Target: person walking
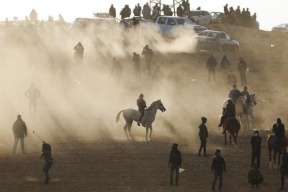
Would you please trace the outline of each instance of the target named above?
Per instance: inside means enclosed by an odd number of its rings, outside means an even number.
[[[258,130],[256,130],[252,136],[250,140],[252,151],[251,166],[252,168],[255,163],[255,158],[257,163],[256,165],[258,170],[260,167],[260,161],[261,149],[261,145],[262,139],[260,135]]]
[[[206,62],[206,67],[208,71],[208,80],[210,83],[210,78],[212,74],[213,76],[214,81],[216,81],[215,74],[215,73],[217,65],[217,61],[213,54],[211,53],[209,57]]]
[[[144,95],[142,94],[140,94],[138,99],[137,100],[138,111],[139,111],[141,115],[140,116],[139,121],[138,119],[137,125],[140,126],[141,121],[144,115],[144,112],[146,108],[147,108],[146,103],[144,99]]]
[[[13,152],[14,154],[16,151],[17,145],[20,138],[20,140],[22,153],[25,154],[24,141],[24,137],[26,136],[27,138],[27,128],[26,123],[22,120],[21,115],[18,115],[17,118],[18,119],[14,122],[12,130],[13,130],[14,137],[14,141]]]
[[[225,54],[224,53],[221,59],[220,67],[222,71],[222,75],[224,82],[226,82],[227,74],[228,76],[228,71],[230,66],[230,62]]]
[[[75,46],[74,47],[74,52],[75,50],[74,55],[74,60],[76,64],[77,66],[78,64],[78,66],[83,64],[83,62],[84,48],[81,42],[80,42]]]
[[[109,14],[111,17],[116,18],[116,10],[113,5],[112,3],[111,6],[109,9]]]
[[[136,74],[136,78],[137,80],[141,80],[140,67],[140,58],[139,54],[138,54],[135,52],[133,52],[133,59],[135,74]]]
[[[238,65],[238,70],[239,72],[242,85],[246,85],[246,74],[247,66],[246,61],[243,61],[245,60],[241,57],[240,57]]]
[[[170,167],[170,186],[174,185],[173,184],[173,177],[175,171],[176,173],[176,180],[175,185],[178,186],[179,184],[179,169],[182,163],[181,151],[178,150],[178,144],[176,143],[174,143],[170,152],[170,155],[168,164]]]
[[[53,164],[52,152],[51,145],[48,145],[50,144],[44,142],[42,146],[42,155],[40,157],[41,160],[44,156],[45,164],[43,168],[43,171],[45,176],[45,180],[44,182],[45,184],[49,184],[50,179],[51,180],[49,175],[49,171],[51,168]]]
[[[281,173],[281,188],[280,186],[279,190],[284,190],[284,182],[285,176],[288,176],[288,156],[287,149],[285,148],[283,148],[283,154],[281,158],[280,175]]]
[[[40,96],[41,95],[39,90],[33,85],[35,84],[31,84],[31,87],[25,92],[25,96],[29,99],[29,112],[30,116],[33,115],[33,117],[34,117],[36,113],[37,101],[37,100]]]
[[[207,156],[206,151],[206,140],[208,137],[208,131],[206,125],[205,125],[207,121],[207,118],[206,117],[202,117],[201,120],[202,122],[199,127],[199,136],[201,143],[198,154],[198,156],[201,156],[202,147],[204,151],[204,156]]]
[[[154,56],[154,53],[151,48],[150,49],[148,45],[145,45],[144,49],[143,47],[142,55],[143,55],[145,56],[146,64],[148,70],[148,74],[151,75],[150,65],[151,65],[152,60]]]
[[[211,168],[212,172],[212,175],[214,172],[214,178],[212,186],[212,191],[215,191],[215,186],[218,179],[219,177],[219,191],[221,191],[223,182],[223,172],[226,172],[226,164],[225,160],[221,155],[221,151],[220,149],[216,149],[215,156],[214,155]]]

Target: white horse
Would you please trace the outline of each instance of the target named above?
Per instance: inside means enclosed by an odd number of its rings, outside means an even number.
[[[256,105],[257,105],[256,93],[253,93],[248,96],[249,97],[244,96],[240,96],[236,103],[236,116],[237,118],[240,122],[242,125],[241,119],[244,115],[246,117],[247,125],[247,126],[250,130],[251,126],[251,122],[253,117],[254,119],[253,112],[253,106]]]
[[[151,138],[152,132],[152,123],[154,122],[156,114],[158,109],[163,112],[167,110],[165,108],[164,106],[161,101],[162,100],[156,100],[158,101],[154,101],[147,109],[145,109],[144,115],[140,123],[146,125],[146,139],[148,142]],[[139,119],[141,114],[137,110],[131,109],[124,109],[119,112],[116,117],[116,123],[118,123],[120,116],[120,115],[123,111],[123,116],[126,122],[125,127],[124,125],[124,130],[128,139],[134,140],[131,134],[131,129],[133,121],[139,122],[138,121]],[[150,129],[150,134],[148,138],[148,132]],[[127,134],[127,130],[128,128],[128,132]]]

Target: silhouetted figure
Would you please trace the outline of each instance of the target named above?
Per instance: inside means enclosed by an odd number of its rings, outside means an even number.
[[[287,149],[285,148],[283,148],[283,153],[281,159],[280,173],[281,175],[281,188],[280,186],[279,190],[284,190],[284,184],[285,176],[288,176],[288,156]]]
[[[131,9],[130,9],[129,5],[125,5],[125,7],[121,10],[120,15],[121,15],[121,19],[123,19],[127,17],[130,17],[131,13]]]
[[[224,121],[228,118],[231,117],[235,118],[236,114],[235,106],[232,100],[233,99],[228,99],[230,100],[225,101],[222,107],[223,109],[222,115],[220,121],[220,125],[219,123],[218,128],[223,126]],[[223,134],[225,132],[224,128],[223,130]]]
[[[133,53],[133,59],[134,67],[136,78],[137,80],[141,80],[140,67],[140,55],[134,52]]]
[[[252,136],[250,140],[252,151],[251,166],[252,168],[255,163],[255,158],[257,163],[256,165],[257,169],[260,168],[260,161],[261,151],[261,147],[262,139],[259,133],[260,132],[256,130]]]
[[[177,8],[177,16],[183,17],[184,15],[184,11],[181,5],[180,4]]]
[[[255,163],[252,167],[252,168],[248,173],[248,183],[249,183],[254,187],[258,187],[260,183],[261,184],[262,183],[264,179],[263,180],[263,176],[256,164]]]
[[[174,143],[171,149],[169,159],[168,165],[170,166],[170,184],[172,187],[173,183],[173,175],[175,171],[176,173],[176,180],[175,185],[178,186],[179,184],[179,170],[182,163],[182,160],[181,151],[178,150],[178,144]]]
[[[59,13],[59,17],[58,21],[62,24],[66,23],[65,22],[65,21],[62,15],[60,14]]]
[[[236,84],[235,86],[234,84],[232,89],[229,93],[228,97],[232,99],[232,100],[235,105],[241,95],[241,92],[238,90]]]
[[[163,5],[162,12],[163,10],[164,15],[168,16],[172,16],[173,14],[173,12],[172,12],[170,7],[167,5]]]
[[[36,9],[32,9],[32,11],[31,11],[29,16],[31,21],[34,23],[32,24],[36,24],[38,21],[38,16],[36,11],[34,10]]]
[[[277,146],[279,141],[284,137],[285,137],[285,125],[283,124],[281,119],[279,118],[277,118],[276,122],[273,126],[272,129],[272,133],[276,134],[275,135],[275,146]]]
[[[52,151],[51,146],[47,143],[44,142],[42,146],[42,155],[40,157],[41,160],[44,156],[45,164],[43,168],[43,170],[45,177],[44,183],[47,184],[48,184],[50,180],[51,180],[49,175],[49,171],[51,168],[53,164]]]
[[[195,10],[201,10],[201,7],[199,7]]]
[[[111,72],[111,76],[114,76],[116,81],[116,82],[120,82],[120,80],[122,76],[122,66],[120,62],[114,57],[113,56],[113,60]]]
[[[84,48],[81,42],[79,42],[74,48],[74,60],[76,64],[77,65],[82,65],[83,63]]]
[[[235,11],[237,17],[240,17],[241,15],[241,13],[240,6],[237,6],[237,9]]]
[[[249,97],[250,94],[249,94],[247,86],[244,86],[244,89],[241,93],[242,97],[243,96]]]
[[[201,153],[203,147],[204,152],[204,156],[207,156],[206,151],[206,141],[208,137],[208,131],[206,125],[205,125],[207,121],[207,118],[206,117],[202,117],[201,120],[202,122],[199,127],[199,136],[201,143],[198,153],[198,157],[199,155],[200,157]]]
[[[114,18],[116,18],[116,10],[113,5],[112,3],[109,9],[109,15]]]
[[[229,68],[230,68],[230,62],[225,54],[223,54],[220,65],[220,67],[222,71],[223,80],[226,81],[227,76]]]
[[[226,80],[228,85],[232,85],[237,84],[237,80],[235,74],[234,74],[232,69],[230,69],[229,74],[227,76]]]
[[[137,100],[137,101],[138,110],[140,113],[141,114],[139,119],[137,125],[140,126],[141,121],[144,115],[144,112],[146,108],[147,108],[146,103],[144,99],[144,95],[142,94],[140,94],[138,99]],[[145,126],[144,124],[143,126]]]
[[[245,60],[241,57],[239,58],[238,69],[242,85],[246,85],[246,74],[247,66],[246,61],[243,61]]]
[[[24,143],[24,139],[25,135],[27,138],[27,128],[26,123],[22,120],[21,115],[18,115],[17,118],[18,119],[14,122],[12,130],[13,130],[14,138],[13,154],[14,153],[16,152],[17,145],[20,138],[20,140],[22,153],[24,154],[25,152]]]
[[[214,82],[215,80],[216,82],[215,73],[217,65],[217,61],[213,54],[210,54],[210,55],[206,62],[206,67],[208,71],[208,81],[210,81],[211,74],[212,75],[213,75]]]
[[[135,7],[133,11],[135,17],[136,16],[140,16],[141,15],[141,11],[142,9],[140,5],[139,6],[139,2],[137,6],[136,4]]]
[[[182,3],[183,11],[186,12],[191,10],[189,9],[190,7],[188,0],[187,1],[187,2],[184,0],[183,1]]]
[[[220,192],[222,188],[223,176],[223,172],[226,172],[226,163],[224,159],[221,155],[220,153],[221,153],[220,149],[217,149],[213,158],[211,169],[212,171],[212,175],[214,171],[214,178],[212,186],[212,191],[215,191],[215,186],[218,179],[219,177],[219,186],[218,188]]]
[[[154,51],[153,53],[152,49],[150,49],[148,45],[145,45],[144,49],[143,47],[142,55],[143,55],[145,56],[146,64],[148,70],[148,74],[151,75],[150,65],[151,65],[152,60],[154,56]]]
[[[142,14],[144,18],[145,19],[149,20],[151,16],[151,9],[149,5],[148,4],[147,2],[143,7]]]
[[[35,84],[31,84],[31,87],[25,92],[25,96],[29,99],[29,113],[31,117],[31,115],[35,116],[36,112],[37,104],[37,98],[41,97],[40,96],[40,91],[33,85]]]
[[[162,71],[160,66],[158,65],[157,65],[152,77],[152,80],[156,82],[156,83],[160,83],[162,80],[164,76],[164,73]]]
[[[225,15],[229,16],[228,5],[227,3],[224,7],[224,11]]]

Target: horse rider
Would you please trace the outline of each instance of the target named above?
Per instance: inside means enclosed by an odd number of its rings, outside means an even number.
[[[229,99],[230,97],[235,105],[237,101],[241,95],[241,93],[237,88],[235,84],[234,83],[233,88],[230,92],[229,95]]]
[[[143,100],[144,96],[143,94],[140,94],[138,99],[137,100],[138,111],[141,113],[139,114],[141,114],[139,119],[137,125],[140,126],[141,121],[144,115],[144,112],[147,107],[146,104],[145,100],[144,99]],[[145,126],[144,124],[141,125]]]
[[[277,123],[274,124],[273,127],[272,131],[275,135],[276,140],[275,141],[275,145],[277,145],[279,140],[284,137],[285,137],[285,127],[280,118],[277,118]]]
[[[229,118],[230,117],[234,117],[234,118],[236,117],[236,113],[235,106],[232,100],[233,99],[228,99],[228,100],[224,102],[223,107],[223,114],[221,118],[220,125],[219,123],[218,127],[222,127],[223,124],[225,120]],[[223,130],[223,134],[225,132],[224,128]]]
[[[281,164],[280,168],[281,178],[281,188],[278,189],[280,190],[284,190],[284,182],[285,176],[288,176],[288,158],[287,149],[285,148],[283,148],[283,154],[281,158]]]
[[[246,96],[248,98],[250,94],[249,94],[247,86],[244,86],[244,90],[241,92],[241,96]]]
[[[253,167],[256,158],[257,164],[256,163],[257,169],[260,167],[260,161],[261,149],[261,145],[262,139],[260,135],[258,130],[256,130],[252,136],[250,140],[252,151],[251,167]]]

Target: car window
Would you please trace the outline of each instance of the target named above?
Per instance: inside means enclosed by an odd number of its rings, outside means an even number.
[[[192,11],[191,14],[193,16],[197,16],[201,15],[201,12],[196,11]]]
[[[221,39],[227,39],[226,34],[225,33],[221,33],[220,36]]]
[[[207,32],[201,32],[197,35],[200,36],[207,36]]]
[[[174,19],[170,18],[168,18],[168,23],[166,24],[171,25],[176,25],[176,21]]]
[[[209,32],[208,37],[217,38],[218,33],[214,32]]]
[[[184,25],[182,24],[187,23],[188,24],[186,20],[187,19],[176,19],[176,20],[179,26],[180,25]]]
[[[167,19],[168,18],[162,17],[161,16],[158,20],[158,23],[161,24],[165,24]]]
[[[227,33],[226,36],[227,40],[232,40],[232,39]]]

